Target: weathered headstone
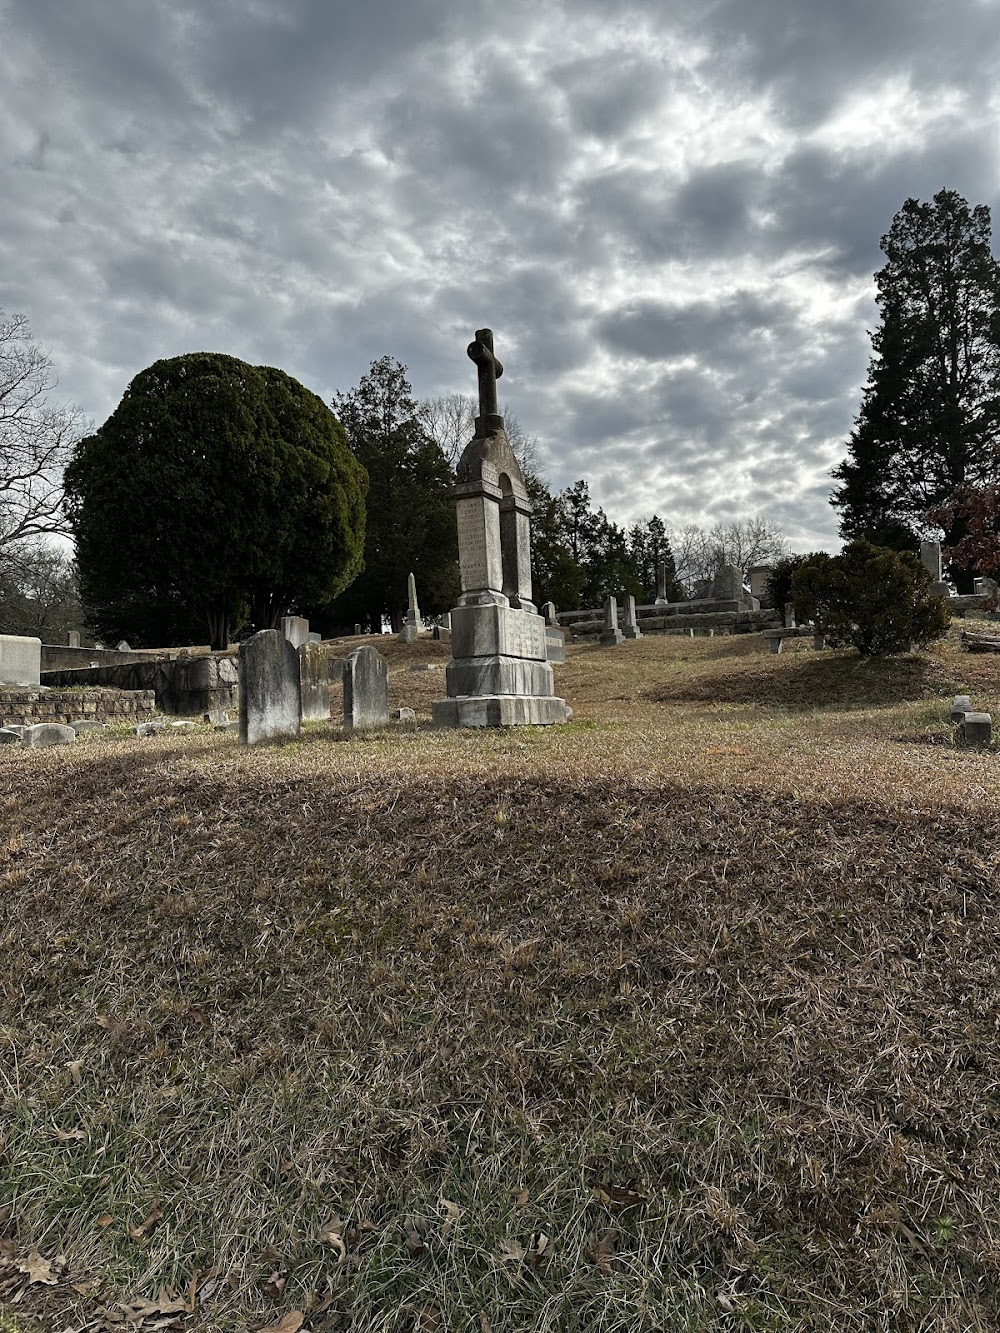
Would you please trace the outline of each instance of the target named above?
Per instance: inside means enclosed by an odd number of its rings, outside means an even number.
[[[35,748],[52,746],[70,743],[76,739],[76,730],[71,726],[53,723],[41,723],[25,727],[21,738],[23,746]]]
[[[68,631],[68,646],[79,648],[81,645],[81,635],[80,631]]]
[[[784,609],[784,622],[785,628],[796,628],[796,619],[794,605],[792,602],[786,602]]]
[[[322,642],[322,636],[320,632],[316,632],[310,631],[308,637],[308,642],[318,644]]]
[[[565,639],[565,631],[557,625],[545,624],[545,640],[546,658],[549,663],[559,664],[566,662]]]
[[[36,687],[40,684],[41,639],[32,637],[6,635],[0,634],[0,685]]]
[[[127,640],[123,639],[116,644],[116,650],[120,652],[128,652],[132,651],[130,645]]]
[[[280,619],[281,632],[291,645],[297,649],[303,644],[309,641],[309,622],[307,618],[295,616],[285,616]]]
[[[772,655],[782,654],[784,638],[780,631],[764,631],[763,636]]]
[[[950,706],[949,714],[951,722],[956,724],[962,721],[967,714],[973,711],[971,701],[971,697],[967,695],[960,695],[954,697]]]
[[[416,640],[422,629],[422,625],[417,598],[415,577],[412,572],[408,576],[408,608],[403,626],[398,638],[403,642],[412,642]]]
[[[530,550],[530,504],[521,469],[508,440],[497,406],[496,380],[504,370],[494,354],[492,331],[480,328],[467,352],[478,368],[480,412],[476,419],[476,433],[459,460],[455,490],[462,594],[451,615],[452,658],[446,670],[446,699],[433,702],[433,719],[438,726],[487,726],[555,723],[566,720],[566,703],[554,695],[553,670],[546,657],[544,621],[532,601]]]
[[[393,720],[400,722],[415,722],[416,716],[415,712],[412,708],[402,707],[393,710],[391,716]]]
[[[966,744],[973,745],[990,745],[992,738],[992,721],[991,714],[980,712],[967,712],[958,725],[958,735],[960,740]]]
[[[714,576],[711,593],[711,599],[718,601],[742,601],[743,595],[743,583],[742,572],[738,566],[726,564],[719,567]]]
[[[304,721],[326,721],[331,717],[330,694],[330,664],[326,653],[319,642],[309,641],[298,648],[300,675],[301,699],[301,716]]]
[[[625,595],[621,631],[625,639],[634,640],[643,637],[637,621],[635,597],[631,595]]]
[[[240,737],[242,743],[252,745],[269,741],[295,738],[300,734],[301,696],[298,652],[283,632],[269,629],[260,631],[241,644],[238,659],[239,681]]]
[[[923,541],[920,545],[920,555],[921,561],[930,573],[932,582],[931,592],[935,595],[947,598],[951,595],[950,585],[943,579],[941,542]]]
[[[541,613],[547,626],[558,626],[558,621],[557,611],[555,605],[551,600],[542,605],[541,609]]]
[[[345,728],[353,730],[365,730],[387,725],[389,719],[388,706],[388,663],[373,647],[363,646],[353,651],[346,659],[343,670],[343,723]]]
[[[354,636],[358,637],[362,635],[362,627],[360,623],[355,623],[354,628]]]
[[[619,628],[617,598],[609,595],[604,600],[604,627],[599,640],[601,644],[608,645],[621,644],[624,640],[624,636]]]
[[[0,745],[13,744],[21,744],[22,739],[20,729],[16,729],[9,727],[0,728]]]
[[[768,599],[768,586],[773,567],[768,565],[761,565],[750,568],[749,577],[750,595],[762,604]]]

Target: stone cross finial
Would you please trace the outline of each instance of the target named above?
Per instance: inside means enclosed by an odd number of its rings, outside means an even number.
[[[496,382],[503,372],[502,364],[494,355],[492,330],[485,328],[476,331],[476,340],[468,346],[468,356],[477,364],[479,395],[479,415],[485,424],[490,416],[499,415]]]

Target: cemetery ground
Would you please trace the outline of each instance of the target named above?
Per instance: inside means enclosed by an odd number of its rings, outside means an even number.
[[[576,717],[561,729],[432,731],[429,704],[443,694],[444,643],[389,644],[391,704],[415,707],[418,725],[346,740],[319,724],[292,745],[246,749],[218,732],[86,735],[68,747],[0,753],[0,1329],[427,1330],[985,1330],[1000,1327],[1000,851],[996,836],[1000,753],[955,748],[946,708],[955,693],[1000,712],[1000,658],[962,654],[956,635],[925,653],[872,663],[796,640],[771,657],[760,638],[647,638],[615,648],[573,645],[555,681]]]

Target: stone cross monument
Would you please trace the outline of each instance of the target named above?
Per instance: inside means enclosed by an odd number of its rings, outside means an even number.
[[[476,433],[459,460],[455,490],[462,595],[451,613],[452,658],[446,670],[446,699],[433,702],[433,719],[438,726],[486,726],[565,722],[569,714],[564,701],[554,696],[553,671],[546,658],[545,625],[532,600],[530,552],[530,505],[521,470],[505,432],[504,421],[497,409],[496,381],[504,369],[494,353],[492,330],[479,329],[467,352],[478,368],[480,410],[475,422]]]

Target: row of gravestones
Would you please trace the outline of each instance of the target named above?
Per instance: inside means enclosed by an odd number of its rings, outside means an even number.
[[[302,721],[329,718],[330,664],[319,644],[306,642],[297,647],[279,630],[262,630],[240,645],[239,661],[240,741],[249,745],[298,737]],[[373,648],[366,646],[356,649],[343,662],[343,724],[347,730],[363,730],[388,725],[388,661]]]

